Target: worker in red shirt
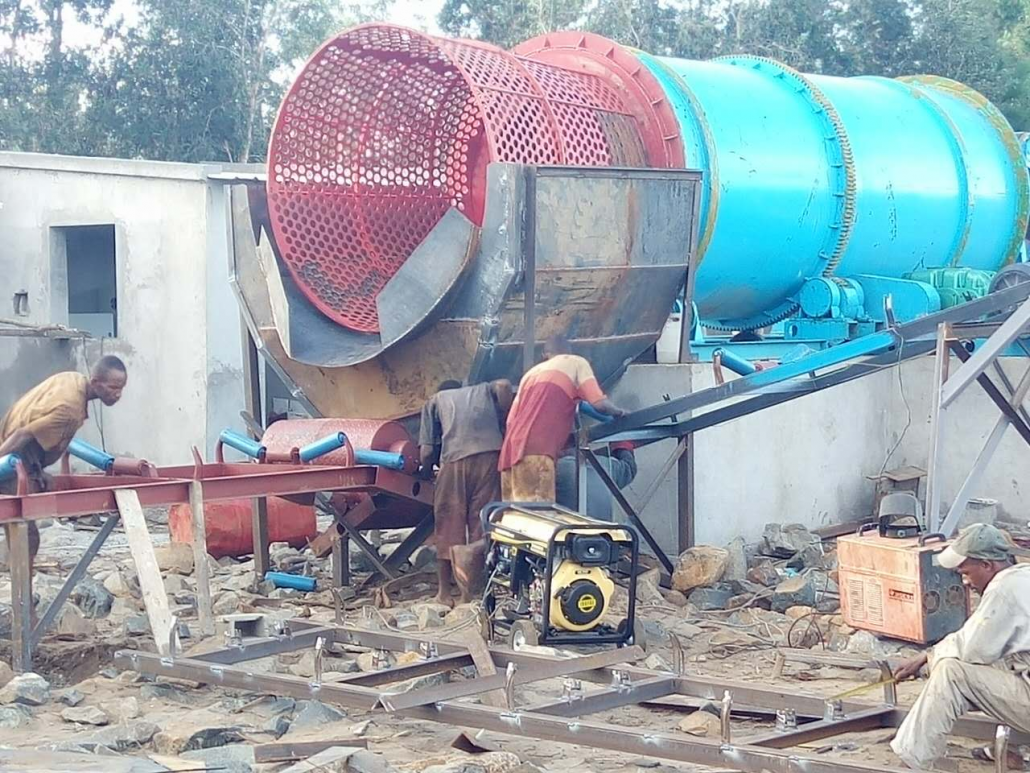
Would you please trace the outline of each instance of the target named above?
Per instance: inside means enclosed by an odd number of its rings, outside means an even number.
[[[614,404],[602,391],[587,360],[571,353],[569,343],[564,336],[556,335],[547,339],[544,346],[544,361],[524,373],[508,419],[507,428],[500,454],[499,466],[503,500],[518,502],[554,502],[556,498],[555,462],[567,442],[572,429],[578,401],[584,400],[602,413],[616,417],[624,416],[626,412]]]

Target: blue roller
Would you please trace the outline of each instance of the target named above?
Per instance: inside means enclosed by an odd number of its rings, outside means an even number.
[[[405,465],[404,457],[401,454],[388,452],[369,450],[355,449],[355,460],[358,465],[368,465],[384,467],[395,470],[403,470]]]
[[[0,481],[14,477],[17,473],[17,466],[20,461],[20,457],[15,454],[7,454],[0,458]]]
[[[85,442],[78,439],[73,439],[68,447],[68,453],[73,456],[86,462],[96,468],[106,472],[110,471],[114,463],[115,459],[113,456]]]
[[[347,440],[346,435],[342,432],[338,432],[315,441],[299,449],[299,456],[302,462],[307,462],[343,447]]]
[[[312,577],[308,577],[280,572],[266,572],[265,576],[265,580],[271,581],[276,588],[285,588],[308,592],[315,590],[316,586],[316,579]]]
[[[727,349],[723,348],[719,348],[713,353],[719,356],[722,365],[738,375],[745,376],[750,375],[757,372],[757,367],[745,358],[739,356]]]
[[[773,60],[743,55],[705,62],[660,57],[634,52],[665,91],[678,119],[687,166],[706,173],[700,206],[699,261],[694,298],[702,319],[720,328],[743,329],[764,326],[792,314],[798,308],[798,294],[807,279],[867,275],[897,278],[916,269],[956,266],[996,270],[1016,258],[1027,226],[1028,182],[1020,142],[998,110],[974,90],[944,78],[922,76],[895,80],[875,77],[844,78],[801,74]]]
[[[265,447],[260,443],[229,429],[225,429],[220,435],[220,440],[223,444],[233,448],[252,458],[259,459],[263,457],[265,453]]]

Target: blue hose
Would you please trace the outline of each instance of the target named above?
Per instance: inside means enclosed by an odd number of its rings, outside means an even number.
[[[271,581],[276,588],[286,588],[309,592],[314,591],[316,587],[316,580],[312,577],[307,577],[280,572],[267,572],[265,575],[265,580]]]
[[[223,444],[231,447],[252,458],[258,459],[264,456],[265,452],[265,447],[258,442],[237,433],[229,429],[225,429],[220,435],[220,439]]]
[[[114,463],[115,459],[113,456],[85,442],[78,439],[73,439],[68,447],[68,452],[73,456],[86,462],[96,468],[105,472],[110,471]]]
[[[404,458],[401,454],[388,452],[369,450],[355,450],[355,460],[357,464],[378,466],[396,470],[403,470],[405,466],[405,462]]]
[[[20,457],[16,454],[7,454],[0,458],[0,480],[6,480],[17,475],[17,466],[20,461]]]
[[[299,449],[299,457],[302,462],[307,462],[343,447],[347,440],[346,435],[342,432],[338,432],[315,441]]]
[[[743,376],[747,376],[757,372],[757,368],[748,360],[739,356],[724,348],[718,348],[712,355],[720,355],[722,364],[730,370],[739,375]]]
[[[614,417],[602,413],[588,402],[584,401],[579,401],[579,409],[580,413],[601,422],[607,423],[613,421]]]

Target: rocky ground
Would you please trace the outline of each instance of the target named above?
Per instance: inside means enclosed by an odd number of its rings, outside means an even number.
[[[193,770],[289,770],[292,763],[255,763],[255,747],[275,742],[360,739],[368,749],[327,752],[297,770],[346,770],[355,773],[493,773],[631,772],[641,768],[689,768],[620,753],[484,734],[480,737],[488,752],[472,754],[451,746],[461,728],[344,710],[312,701],[297,701],[177,682],[152,681],[112,668],[109,657],[118,648],[154,649],[125,537],[116,530],[62,614],[56,631],[39,650],[35,675],[0,674],[0,770],[134,771]],[[840,616],[834,550],[801,528],[770,525],[761,543],[695,548],[680,556],[671,591],[657,588],[654,571],[641,578],[637,613],[646,621],[650,643],[646,667],[667,671],[672,660],[669,634],[675,635],[685,651],[688,672],[706,677],[768,683],[803,694],[830,696],[879,677],[876,673],[788,664],[780,680],[771,679],[776,646],[809,647],[866,656],[898,658],[915,651],[847,627]],[[468,606],[451,610],[425,601],[436,593],[431,550],[422,550],[406,580],[368,591],[347,591],[346,611],[348,623],[445,638],[461,635],[474,623]],[[211,560],[215,616],[258,611],[270,617],[332,621],[334,613],[330,592],[303,593],[253,584],[252,561]],[[199,642],[191,550],[168,543],[162,511],[148,513],[174,614],[182,621],[186,654],[225,646],[223,620],[215,637]],[[94,533],[62,523],[44,529],[36,586],[41,613]],[[618,725],[718,737],[718,721],[708,712],[631,707],[591,716]],[[891,730],[838,737],[812,745],[827,757],[897,767],[887,745]],[[279,569],[326,578],[328,563],[283,545],[275,545],[271,557]],[[299,652],[253,662],[250,668],[307,677],[313,675],[313,652]],[[384,667],[371,653],[339,650],[327,654],[325,674]],[[520,706],[561,696],[562,683],[554,679],[518,690]],[[989,770],[971,759],[967,743],[952,750],[961,770]],[[770,728],[768,723],[733,721],[736,738]],[[903,702],[913,700],[920,686],[912,682],[899,687]],[[379,550],[387,555],[401,535],[385,534]],[[362,555],[351,554],[357,571],[368,571]],[[9,597],[4,575],[0,598]],[[876,691],[856,700],[876,701]]]

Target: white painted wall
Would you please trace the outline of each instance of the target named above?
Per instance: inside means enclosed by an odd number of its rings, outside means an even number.
[[[0,153],[0,317],[11,316],[13,294],[23,289],[29,293],[29,314],[18,321],[40,325],[66,322],[67,310],[60,278],[53,273],[51,227],[114,223],[116,231],[119,337],[69,344],[79,368],[84,371],[103,354],[115,354],[126,362],[130,380],[119,405],[102,409],[97,402],[81,437],[114,453],[140,456],[161,464],[187,462],[194,444],[211,455],[218,431],[226,426],[242,427],[237,414],[243,403],[239,315],[227,281],[227,233],[219,183],[208,181],[209,166],[24,154]],[[0,411],[17,396],[3,386],[10,370],[36,367],[17,355],[20,344],[13,338],[4,343],[8,353],[0,359]]]

